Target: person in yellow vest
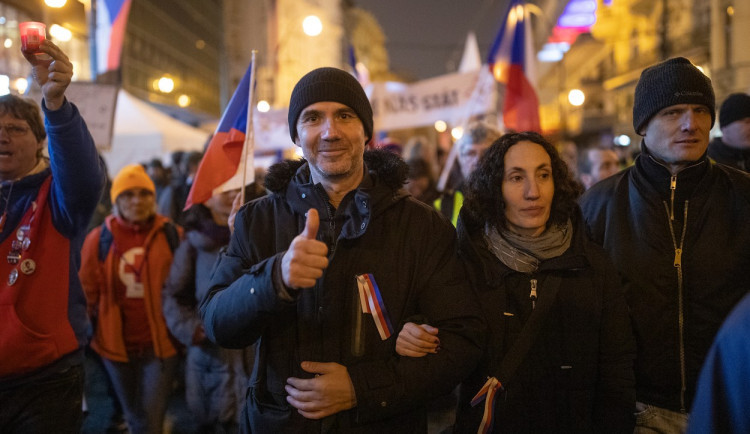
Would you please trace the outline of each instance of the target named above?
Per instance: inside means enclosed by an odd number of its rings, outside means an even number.
[[[177,351],[162,312],[162,287],[169,273],[174,250],[179,242],[182,230],[165,217],[156,213],[155,186],[141,165],[130,165],[123,168],[113,180],[110,196],[113,203],[113,214],[107,217],[105,223],[90,232],[83,245],[80,277],[87,298],[89,314],[95,324],[91,346],[101,357],[123,411],[131,433],[161,433],[169,394],[178,363]]]
[[[456,144],[458,148],[458,161],[463,179],[463,185],[469,178],[469,177],[486,151],[494,141],[500,137],[500,132],[493,127],[481,122],[477,122],[469,125],[466,131]],[[455,190],[450,190],[446,191],[437,199],[433,203],[434,208],[440,212],[456,226],[459,212],[463,204],[464,197],[460,186]]]

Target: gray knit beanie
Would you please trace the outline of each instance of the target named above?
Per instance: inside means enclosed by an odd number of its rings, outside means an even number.
[[[720,128],[722,128],[738,120],[750,118],[750,95],[743,93],[733,93],[722,103],[719,114]]]
[[[709,78],[687,59],[683,57],[676,57],[651,66],[643,70],[635,90],[633,110],[633,123],[636,133],[641,134],[641,130],[656,113],[669,106],[680,104],[698,104],[707,106],[710,110],[713,127],[716,115],[714,92]]]
[[[324,67],[313,70],[301,78],[294,88],[290,99],[288,117],[289,130],[292,141],[296,141],[297,135],[296,125],[301,112],[308,106],[316,102],[331,101],[340,103],[352,108],[361,121],[368,141],[372,138],[373,130],[373,112],[369,101],[360,83],[349,73],[340,69],[328,67]]]

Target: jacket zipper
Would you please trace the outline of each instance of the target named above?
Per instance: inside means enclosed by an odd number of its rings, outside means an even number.
[[[537,299],[537,279],[531,279],[530,282],[530,292],[529,297],[531,301],[532,305],[532,310],[534,310]]]
[[[688,207],[689,201],[686,200],[685,203],[681,237],[679,247],[677,244],[673,226],[674,214],[670,214],[670,210],[668,204],[664,203],[666,209],[669,216],[668,221],[673,245],[675,252],[673,265],[677,269],[678,285],[678,319],[679,341],[680,366],[681,382],[680,406],[681,412],[686,413],[685,399],[686,387],[686,370],[684,340],[684,314],[682,256],[687,225]],[[676,184],[676,179],[673,175],[672,180],[672,198],[674,195],[674,191]],[[674,205],[672,202],[672,210]]]
[[[677,179],[677,177],[674,173],[671,177],[670,186],[671,193],[670,194],[670,208],[668,211],[670,218],[671,221],[674,221],[674,203],[676,187]]]

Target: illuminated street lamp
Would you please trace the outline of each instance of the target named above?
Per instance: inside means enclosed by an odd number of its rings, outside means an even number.
[[[443,120],[439,120],[435,122],[434,126],[437,132],[442,133],[446,131],[447,130],[447,126],[446,122],[442,121]]]
[[[14,82],[14,86],[19,93],[20,94],[24,94],[26,91],[28,87],[28,80],[22,77],[17,79]]]
[[[45,0],[45,4],[50,7],[53,8],[60,8],[64,6],[66,4],[67,0]]]
[[[585,94],[579,89],[573,89],[569,92],[568,96],[568,100],[570,104],[577,107],[582,105],[584,103],[585,99]]]
[[[269,111],[270,109],[270,105],[267,101],[263,100],[262,100],[257,103],[257,108],[259,112],[263,112],[264,113]]]
[[[189,96],[185,94],[182,94],[178,97],[177,102],[180,107],[184,108],[190,105],[191,100]]]
[[[49,30],[50,35],[54,38],[60,41],[66,42],[72,40],[72,32],[64,27],[57,24],[53,24]]]
[[[310,15],[305,18],[304,19],[302,24],[304,33],[309,36],[318,36],[322,32],[323,26],[320,18],[314,15]]]
[[[451,131],[451,135],[455,140],[459,140],[463,135],[463,128],[461,127],[454,127]]]
[[[175,85],[173,79],[166,76],[162,76],[162,77],[155,81],[154,85],[155,89],[163,93],[171,93],[174,89]]]

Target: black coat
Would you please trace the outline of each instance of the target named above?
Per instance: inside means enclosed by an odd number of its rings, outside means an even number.
[[[635,366],[638,401],[675,411],[686,411],[690,408],[699,371],[715,335],[727,314],[750,288],[750,176],[727,166],[713,164],[705,157],[674,176],[674,201],[670,187],[673,177],[666,168],[655,161],[646,151],[637,158],[635,165],[595,185],[580,199],[583,212],[592,240],[606,249],[622,277],[633,321],[638,353]],[[681,253],[675,252],[684,237]],[[681,228],[687,214],[684,236]],[[669,219],[673,207],[674,220]]]
[[[461,256],[471,267],[470,274],[490,330],[487,350],[478,369],[461,386],[456,433],[475,433],[484,413],[484,401],[473,408],[469,403],[488,378],[498,375],[499,365],[520,334],[532,311],[530,296],[531,279],[536,279],[539,302],[549,295],[549,277],[553,275],[562,278],[556,300],[547,314],[534,342],[514,375],[509,379],[499,378],[505,389],[497,394],[493,432],[516,433],[632,433],[635,398],[633,363],[635,348],[630,320],[623,292],[616,271],[603,250],[588,240],[582,223],[575,225],[571,247],[559,257],[542,261],[535,272],[526,274],[510,269],[488,250],[481,226],[466,221],[466,213],[462,212],[458,230]]]
[[[724,143],[721,137],[717,137],[709,143],[708,152],[708,156],[713,160],[718,163],[724,164],[746,172],[750,172],[750,149],[741,149],[731,147]]]
[[[290,433],[309,432],[426,432],[426,418],[422,407],[429,399],[451,391],[475,366],[481,353],[484,326],[457,253],[455,232],[450,223],[429,207],[414,200],[401,189],[405,165],[398,157],[380,153],[365,153],[366,175],[361,185],[347,195],[335,211],[329,204],[321,186],[311,183],[309,167],[304,161],[284,163],[271,169],[265,181],[272,195],[250,202],[238,214],[227,254],[221,258],[211,282],[211,291],[201,308],[207,335],[222,346],[241,348],[260,339],[255,367],[246,406],[246,427],[256,432]],[[336,362],[347,367],[356,393],[357,407],[317,421],[305,419],[287,403],[284,386],[288,377],[307,378],[312,376],[300,369],[300,361]],[[295,302],[283,301],[274,285],[274,268],[295,236],[303,231],[306,211],[315,207],[322,218],[318,238],[329,245],[329,265],[313,289],[301,289]],[[440,329],[441,353],[421,358],[397,358],[394,344],[403,321],[420,314]],[[391,337],[382,341],[370,314],[362,314],[355,275],[373,273],[395,331]]]

